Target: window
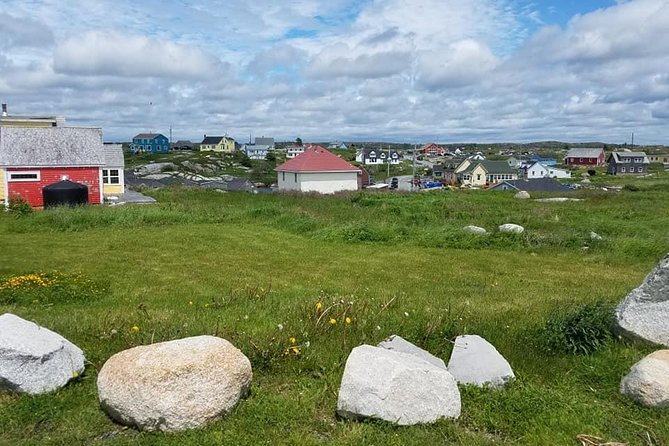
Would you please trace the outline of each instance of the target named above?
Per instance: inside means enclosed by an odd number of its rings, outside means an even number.
[[[294,182],[296,182],[297,184],[298,180],[298,175],[296,172],[294,175]]]
[[[620,171],[621,173],[625,173],[626,172],[626,168],[624,167],[620,167]]]
[[[480,181],[481,179],[481,174],[477,174],[477,181]]]
[[[285,172],[282,172],[282,181],[285,181]]]
[[[120,179],[119,170],[117,169],[103,169],[102,173],[103,175],[103,184],[120,184]]]
[[[643,171],[643,167],[639,166],[637,169],[637,172],[642,173]]]
[[[40,171],[16,171],[14,172],[9,172],[9,176],[8,181],[21,182],[25,182],[40,181]]]
[[[631,173],[633,173],[635,170],[636,169],[632,166],[630,166],[629,171]]]

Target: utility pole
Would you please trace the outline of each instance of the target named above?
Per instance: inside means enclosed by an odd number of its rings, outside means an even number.
[[[416,171],[416,145],[414,142],[413,155],[413,167],[411,183],[411,188],[413,192],[414,187]]]
[[[632,131],[631,138],[631,148],[633,152],[634,146],[634,134]]]
[[[390,160],[391,162],[390,153],[390,144],[388,147],[387,170],[387,175],[389,178],[390,174]]]

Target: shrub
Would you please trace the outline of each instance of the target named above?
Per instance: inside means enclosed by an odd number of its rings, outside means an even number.
[[[566,309],[560,308],[555,310],[548,319],[543,329],[540,337],[548,351],[575,354],[583,354],[587,355],[593,353],[601,348],[615,337],[612,331],[613,315],[613,309],[611,304],[600,301]]]
[[[9,212],[18,215],[23,215],[30,214],[33,210],[29,203],[22,197],[17,194],[9,199],[8,208],[7,208]]]
[[[639,191],[639,187],[633,184],[626,184],[623,186],[623,190],[632,192],[636,192]]]

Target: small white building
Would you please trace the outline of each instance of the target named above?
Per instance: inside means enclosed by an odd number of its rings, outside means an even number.
[[[553,166],[548,166],[538,162],[536,162],[528,166],[525,170],[525,178],[529,179],[544,178],[571,178],[571,172],[566,170],[560,169]]]
[[[330,194],[341,191],[354,191],[359,189],[359,183],[358,178],[361,174],[361,170],[342,159],[320,146],[312,145],[301,154],[276,167],[278,175],[278,190],[285,191],[318,192],[324,194]]]
[[[297,156],[305,152],[305,148],[304,146],[292,145],[294,146],[290,146],[286,147],[286,158],[289,159],[295,158]]]
[[[241,151],[245,152],[248,157],[253,160],[264,160],[269,152],[269,145],[256,145],[246,144],[242,147]]]
[[[356,161],[366,165],[377,165],[390,163],[391,164],[399,164],[401,158],[398,151],[394,150],[370,149],[362,149],[356,153]]]

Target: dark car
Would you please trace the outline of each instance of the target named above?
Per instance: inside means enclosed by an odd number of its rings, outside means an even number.
[[[389,188],[392,189],[396,189],[398,188],[398,184],[399,182],[398,178],[394,177],[393,177],[390,182],[390,184]]]

